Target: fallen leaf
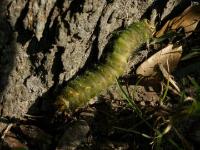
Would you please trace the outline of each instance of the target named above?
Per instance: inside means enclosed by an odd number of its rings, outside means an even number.
[[[168,20],[164,26],[159,31],[155,33],[155,37],[160,37],[166,33],[167,32],[171,30],[173,31],[177,31],[178,29],[183,28],[186,34],[186,36],[189,36],[196,28],[200,20],[200,5],[193,5],[191,6],[190,6],[182,13],[178,16],[172,19],[173,20]]]
[[[4,144],[5,142],[6,144],[9,148],[9,149],[13,149],[14,150],[15,149],[28,150],[27,146],[20,141],[15,134],[10,131],[7,131],[7,132],[4,136],[2,140],[3,140]],[[1,146],[0,144],[0,148],[1,150]]]
[[[162,73],[164,78],[168,81],[169,81],[170,84],[179,92],[180,92],[180,90],[176,82],[173,80],[172,75],[171,76],[165,68],[164,68],[162,64],[159,64],[159,69],[160,69]]]
[[[180,46],[175,48],[174,49],[172,44],[169,44],[169,45],[153,55],[144,62],[137,68],[136,73],[137,75],[141,75],[146,77],[151,76],[155,76],[153,75],[157,74],[157,70],[156,70],[158,65],[161,64],[162,64],[165,69],[168,70],[167,67],[167,62],[169,66],[169,73],[173,71],[176,67],[178,63],[180,60],[182,53],[182,46]]]

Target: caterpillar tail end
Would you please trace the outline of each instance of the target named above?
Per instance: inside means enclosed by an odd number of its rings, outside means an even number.
[[[69,104],[70,106],[69,102],[70,101],[68,101],[62,97],[60,96],[58,96],[54,104],[55,106],[56,112],[57,114],[70,113]]]

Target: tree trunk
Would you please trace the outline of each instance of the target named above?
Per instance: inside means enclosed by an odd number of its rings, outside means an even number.
[[[111,37],[111,33],[121,27],[129,25],[132,21],[138,21],[149,5],[148,1],[124,0],[116,0],[112,1],[104,0],[65,0],[6,0],[1,1],[1,24],[0,28],[1,36],[0,50],[1,56],[1,70],[0,84],[1,92],[1,115],[6,116],[19,118],[32,111],[43,111],[40,109],[46,109],[46,106],[41,106],[37,103],[37,107],[33,107],[37,100],[41,102],[41,97],[48,99],[43,105],[48,105],[52,100],[50,95],[54,94],[64,82],[70,79],[77,74],[77,72],[93,63],[97,62],[102,53],[105,46]]]
[[[151,21],[160,20],[165,21],[172,10],[176,6],[181,2],[185,2],[188,6],[191,0],[168,0],[164,1],[136,0],[0,0],[0,103],[0,109],[1,113],[0,124],[0,133],[4,130],[6,126],[3,119],[8,118],[12,121],[12,118],[20,121],[27,115],[51,115],[55,98],[62,88],[67,85],[67,81],[82,73],[100,60],[102,53],[106,53],[110,40],[119,29],[124,28],[133,22],[139,21],[141,17],[150,19]],[[46,133],[34,126],[22,126],[18,123],[19,133],[24,131],[30,133],[32,137],[38,137],[33,147],[38,144],[43,148],[43,144],[51,148],[52,144],[56,147],[57,133]],[[89,126],[86,121],[80,120],[77,122],[71,122],[76,125],[71,128],[67,127],[68,129],[61,140],[61,145],[66,142],[72,143],[78,139],[79,143],[89,130]],[[51,131],[50,123],[51,117],[47,117],[46,126],[44,124],[42,129]],[[9,144],[16,142],[4,140]],[[32,138],[30,138],[27,143],[32,143]],[[36,135],[34,135],[31,131],[35,131]],[[57,132],[57,128],[53,132]],[[5,130],[9,133],[9,129]],[[56,136],[55,140],[52,136]]]

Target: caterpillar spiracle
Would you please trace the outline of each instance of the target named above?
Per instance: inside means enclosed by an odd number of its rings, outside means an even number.
[[[149,40],[152,36],[152,26],[147,23],[147,20],[143,20],[132,24],[123,31],[120,34],[113,44],[112,49],[107,55],[104,62],[96,65],[95,69],[87,71],[82,75],[77,77],[69,82],[66,87],[62,90],[60,95],[57,96],[55,103],[56,108],[58,112],[73,112],[76,108],[84,105],[90,99],[94,97],[107,88],[111,85],[115,83],[116,79],[123,74],[127,67],[128,62],[128,58],[134,53],[135,49],[139,47],[143,43]]]

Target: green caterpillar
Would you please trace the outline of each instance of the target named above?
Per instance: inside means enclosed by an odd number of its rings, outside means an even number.
[[[110,51],[105,59],[104,63],[95,66],[95,70],[87,71],[81,76],[79,76],[73,80],[71,80],[68,84],[62,91],[60,95],[58,95],[55,104],[56,108],[58,112],[62,112],[67,111],[67,112],[74,111],[78,107],[83,105],[88,102],[88,100],[94,97],[114,83],[119,76],[123,75],[123,73],[127,67],[127,61],[129,57],[133,54],[134,50],[140,46],[143,43],[147,41],[151,38],[152,34],[152,28],[147,22],[147,20],[142,20],[142,21],[135,23],[131,25],[125,30],[121,32],[119,36],[114,42],[112,51]]]

